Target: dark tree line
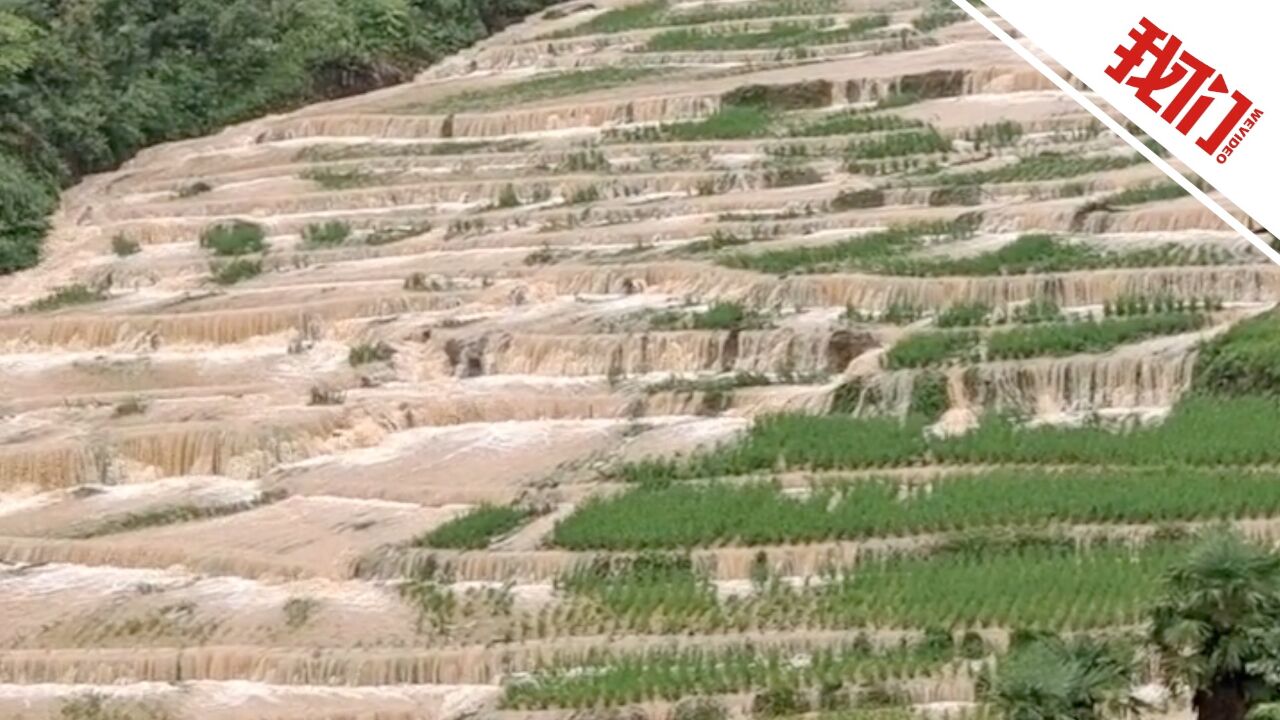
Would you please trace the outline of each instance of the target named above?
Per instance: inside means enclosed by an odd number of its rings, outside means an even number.
[[[0,275],[34,265],[59,190],[85,174],[112,169],[147,145],[208,133],[224,125],[316,100],[346,95],[406,80],[425,66],[546,5],[553,0],[0,0]]]

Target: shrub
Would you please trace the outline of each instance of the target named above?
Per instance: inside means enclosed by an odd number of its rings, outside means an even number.
[[[349,224],[341,221],[330,221],[323,223],[313,223],[306,226],[303,231],[302,236],[306,243],[316,246],[331,246],[343,243],[351,236],[352,232]]]
[[[262,271],[262,264],[259,260],[236,259],[226,263],[212,267],[212,278],[215,283],[222,285],[229,285],[258,276]]]
[[[48,312],[71,306],[87,304],[103,301],[109,297],[105,291],[80,284],[76,284],[68,286],[60,287],[49,295],[20,308],[21,312]]]
[[[113,236],[111,244],[113,253],[120,257],[126,257],[138,253],[141,249],[139,243],[121,234]]]
[[[238,220],[213,226],[203,231],[200,238],[200,246],[209,249],[217,256],[237,256],[262,252],[266,249],[265,232],[261,226],[247,221]]]
[[[842,191],[831,201],[831,210],[842,211],[883,207],[886,203],[886,192],[882,189],[875,188],[852,191]]]
[[[178,197],[183,198],[188,198],[213,191],[213,187],[205,181],[198,181],[179,188],[177,192]]]
[[[350,365],[354,367],[373,363],[389,361],[396,352],[394,348],[382,341],[371,343],[363,343],[353,346],[349,349],[348,360]]]

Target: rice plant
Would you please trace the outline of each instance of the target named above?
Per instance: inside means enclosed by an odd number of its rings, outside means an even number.
[[[1068,178],[1126,168],[1146,161],[1138,154],[1122,156],[1112,155],[1066,155],[1048,152],[1022,158],[1015,163],[996,168],[938,175],[936,179],[940,185],[976,185],[1002,183],[1043,181]]]
[[[1011,329],[994,333],[987,338],[987,357],[996,360],[1018,359],[1042,356],[1062,356],[1083,353],[1105,352],[1121,345],[1160,336],[1186,333],[1201,329],[1207,324],[1206,316],[1190,313],[1168,313],[1156,315],[1064,323],[1049,323]]]
[[[505,683],[503,703],[507,708],[529,710],[556,708],[577,708],[608,707],[654,700],[783,688],[803,689],[821,685],[838,686],[843,682],[869,682],[933,674],[955,658],[954,650],[922,642],[878,651],[864,638],[844,645],[809,652],[803,662],[797,662],[793,651],[746,646],[716,649],[665,650],[628,654],[603,650],[582,662],[548,665],[524,677],[514,678]]]
[[[1280,426],[1280,402],[1273,398],[1253,396],[1228,399],[1194,396],[1183,399],[1162,424],[1114,429],[1093,425],[1078,427],[1039,426],[1027,427],[1008,416],[988,414],[973,432],[950,438],[926,437],[923,431],[929,419],[912,415],[902,420],[881,417],[857,418],[841,415],[778,414],[760,417],[741,439],[682,458],[640,461],[622,466],[617,473],[622,479],[635,482],[736,476],[781,469],[832,470],[914,466],[928,463],[969,464],[1023,463],[1027,464],[1248,466],[1280,462],[1280,448],[1275,445],[1271,430]]]
[[[648,52],[721,51],[784,48],[800,48],[849,42],[863,38],[873,31],[886,27],[889,23],[888,15],[878,14],[855,18],[843,26],[837,26],[834,21],[825,18],[812,21],[789,21],[773,23],[768,29],[763,31],[729,27],[710,30],[694,27],[674,29],[652,36],[642,49]]]
[[[885,135],[876,139],[851,142],[845,151],[845,158],[850,161],[896,157],[908,155],[943,153],[951,151],[951,141],[945,138],[933,128],[929,128],[921,130],[913,130]]]
[[[423,547],[478,550],[486,548],[495,539],[515,529],[529,517],[530,512],[516,507],[482,504],[462,515],[450,520],[415,540],[415,544]]]
[[[1104,524],[1148,524],[1229,518],[1270,517],[1280,512],[1280,476],[1270,472],[1247,473],[1179,467],[1170,468],[1073,470],[1013,469],[939,478],[929,486],[912,487],[890,478],[816,483],[806,496],[787,494],[778,483],[763,481],[743,483],[714,482],[641,485],[626,493],[590,499],[555,527],[551,542],[566,549],[619,551],[678,550],[721,545],[776,545],[964,531],[983,528],[1043,528],[1055,523]]]
[[[884,356],[885,366],[890,369],[919,368],[975,358],[978,349],[979,337],[977,333],[970,331],[925,331],[911,334],[894,344]]]

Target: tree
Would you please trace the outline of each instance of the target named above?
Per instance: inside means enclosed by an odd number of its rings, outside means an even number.
[[[1263,548],[1248,542],[1233,532],[1218,529],[1205,536],[1181,563],[1171,569],[1165,581],[1165,595],[1151,613],[1150,638],[1167,678],[1191,691],[1192,702],[1200,720],[1242,720],[1252,706],[1270,696],[1268,674],[1277,664],[1275,629],[1280,619],[1280,557]]]
[[[1121,707],[1127,702],[1132,656],[1126,657],[1122,649],[1086,638],[1066,643],[1057,637],[1034,641],[1011,652],[1001,664],[988,693],[1007,720],[1094,720]]]

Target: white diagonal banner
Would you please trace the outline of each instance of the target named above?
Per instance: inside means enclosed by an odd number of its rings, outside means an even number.
[[[1271,38],[1280,19],[1280,3],[1256,0],[1228,0],[1212,3],[1201,0],[984,0],[986,4],[1043,51],[1245,212],[1268,228],[1280,232],[1280,73],[1275,73],[1276,51]],[[1146,147],[1053,70],[965,0],[954,0],[1174,179],[1279,264],[1280,254]]]

